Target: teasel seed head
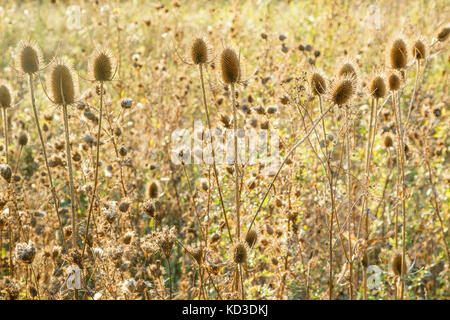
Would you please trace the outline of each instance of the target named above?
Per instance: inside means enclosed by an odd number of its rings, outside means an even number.
[[[443,27],[442,27],[438,33],[437,37],[438,41],[443,42],[447,40],[450,34],[450,24],[448,24]]]
[[[36,42],[32,41],[32,42],[22,40],[20,41],[16,50],[16,68],[20,71],[27,74],[34,74],[40,71],[40,67],[43,63],[42,53]]]
[[[52,102],[58,105],[69,105],[74,103],[76,99],[77,89],[77,84],[74,77],[73,71],[69,65],[63,62],[57,62],[53,67],[49,78],[49,82],[48,86],[50,90]]]
[[[426,58],[427,50],[425,45],[422,39],[419,39],[415,41],[411,49],[412,51],[412,56],[418,60],[424,59]]]
[[[256,230],[253,228],[246,233],[245,240],[248,246],[251,248],[256,244],[258,238],[258,234]]]
[[[234,263],[239,264],[243,264],[247,262],[248,256],[248,246],[246,242],[237,242],[232,248],[232,258]]]
[[[240,62],[238,57],[233,49],[227,48],[223,50],[220,59],[221,70],[222,76],[222,80],[227,84],[231,84],[239,82],[241,77],[241,73]]]
[[[356,80],[358,76],[358,68],[356,64],[356,62],[352,61],[354,60],[349,58],[345,58],[341,64],[337,76],[343,78],[348,77],[352,77]]]
[[[0,176],[8,183],[12,182],[11,181],[12,173],[11,167],[7,164],[1,164],[0,167]]]
[[[408,57],[407,46],[406,42],[403,37],[400,36],[393,41],[392,42],[389,51],[389,59],[391,68],[398,70],[400,70],[406,68],[407,64]]]
[[[325,94],[327,88],[326,81],[324,77],[320,71],[315,71],[311,73],[309,81],[310,87],[312,94],[317,95],[321,95]]]
[[[18,135],[18,141],[19,145],[23,147],[23,146],[27,145],[28,141],[28,136],[26,132],[24,131],[20,131]]]
[[[150,184],[148,192],[150,198],[155,199],[159,197],[160,192],[160,188],[158,182],[154,181]]]
[[[401,81],[401,80],[398,74],[396,73],[391,73],[388,80],[389,88],[390,91],[396,91],[400,89]]]
[[[4,83],[0,83],[0,107],[6,109],[6,108],[10,108],[13,104],[13,98],[12,91],[8,84]]]
[[[377,99],[383,98],[386,94],[387,93],[387,89],[385,81],[383,75],[375,75],[370,82],[369,87],[369,92],[372,98]]]
[[[111,81],[114,76],[114,60],[112,55],[109,50],[105,49],[98,49],[93,55],[90,62],[90,71],[94,80],[98,81]]]
[[[193,63],[198,65],[199,64],[203,64],[207,63],[208,59],[208,46],[206,42],[203,38],[196,38],[193,42],[192,46],[191,47],[191,58]]]
[[[356,80],[352,77],[345,77],[338,80],[333,86],[331,93],[331,100],[335,105],[341,106],[349,102],[356,92]]]
[[[397,251],[393,253],[391,260],[390,267],[395,276],[401,276],[402,266],[402,255],[401,251]],[[403,263],[405,270],[406,271],[408,267],[408,263],[407,261]]]
[[[385,147],[388,148],[392,147],[393,145],[393,140],[392,136],[388,133],[387,133],[384,138],[383,142]]]

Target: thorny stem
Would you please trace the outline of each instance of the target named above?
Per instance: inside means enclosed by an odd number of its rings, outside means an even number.
[[[353,220],[353,213],[351,193],[352,192],[351,177],[351,165],[350,154],[349,131],[349,127],[350,129],[348,113],[349,115],[349,108],[348,105],[345,109],[346,134],[346,146],[347,168],[347,182],[348,204],[348,213],[349,217],[348,228],[348,243],[349,249],[348,247],[350,257],[349,264],[350,273],[349,274],[350,279],[349,282],[349,297],[351,301],[353,298],[353,272],[352,243],[351,239],[352,235],[351,225]]]
[[[8,143],[9,145],[8,136],[8,132],[7,117],[7,113],[6,108],[2,108],[3,118],[4,124],[3,128],[4,128],[5,149],[5,151],[6,163],[9,164],[8,149]]]
[[[33,110],[35,121],[39,136],[45,163],[47,171],[48,178],[53,199],[55,212],[58,219],[59,227],[61,235],[64,248],[67,248],[62,227],[61,218],[59,212],[59,202],[55,190],[53,183],[51,172],[48,162],[48,158],[46,148],[41,129],[35,101],[32,75],[29,75],[29,81],[31,98]]]
[[[235,98],[235,88],[233,82],[231,85],[232,104],[233,114],[233,120],[234,142],[234,160],[235,182],[235,202],[236,210],[237,228],[237,232],[238,242],[240,239],[240,210],[239,187],[239,179],[238,164],[239,158],[238,160],[237,131],[237,118]]]
[[[83,261],[84,253],[86,248],[88,237],[89,228],[96,194],[98,182],[98,176],[99,158],[100,140],[102,124],[102,119],[103,97],[103,85],[104,85],[103,81],[100,81],[100,105],[99,114],[98,131],[97,136],[96,155],[95,170],[94,183],[92,195],[88,213],[88,218],[85,233],[85,238],[82,253],[82,259]]]
[[[213,165],[214,175],[216,182],[219,194],[220,202],[225,222],[229,236],[231,242],[233,243],[233,239],[231,234],[231,230],[228,221],[223,199],[222,192],[219,180],[219,177],[216,165],[215,159],[215,155],[212,136],[211,125],[206,98],[203,73],[203,67],[200,63],[199,68],[203,98],[203,103],[205,110],[205,114],[206,112],[208,126],[210,133],[211,151],[212,149]]]
[[[335,105],[331,105],[328,109],[325,110],[313,124],[312,126],[305,136],[292,147],[281,164],[277,172],[273,178],[269,186],[266,191],[264,196],[259,205],[257,210],[254,215],[250,224],[247,232],[249,232],[251,229],[255,221],[257,216],[261,210],[264,203],[269,193],[272,188],[274,183],[282,169],[287,160],[296,149],[298,147],[306,140],[321,120],[332,108]]]

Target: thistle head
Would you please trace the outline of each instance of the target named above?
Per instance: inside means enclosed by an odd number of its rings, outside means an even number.
[[[114,60],[112,55],[109,50],[103,49],[98,49],[93,55],[90,62],[90,71],[93,79],[97,81],[111,81],[114,76]]]
[[[190,52],[191,54],[191,59],[194,64],[203,64],[207,63],[208,59],[209,51],[207,43],[204,39],[199,37],[194,40],[192,44]]]
[[[0,84],[0,107],[6,109],[6,108],[10,108],[13,104],[13,98],[12,91],[8,84],[5,82],[1,83]]]
[[[356,81],[354,77],[350,77],[346,76],[346,77],[338,79],[333,85],[331,92],[331,100],[335,105],[341,106],[348,103],[356,93]]]
[[[221,72],[223,81],[227,84],[231,84],[239,82],[241,77],[241,72],[240,63],[239,59],[234,50],[230,48],[227,48],[222,51],[220,58]]]
[[[398,70],[400,70],[406,68],[408,59],[408,54],[406,41],[403,36],[399,36],[392,41],[390,46],[389,53],[388,58],[389,56],[389,61],[391,68]]]
[[[42,53],[36,42],[32,41],[25,41],[20,41],[16,50],[16,68],[20,71],[27,74],[34,74],[38,72],[43,63]]]

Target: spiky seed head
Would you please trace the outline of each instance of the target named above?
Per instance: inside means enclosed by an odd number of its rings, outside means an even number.
[[[400,276],[402,271],[402,253],[399,251],[397,251],[393,253],[391,260],[391,264],[390,266],[392,271],[396,276]],[[403,264],[405,271],[407,270],[407,262],[406,260]]]
[[[158,183],[155,181],[154,181],[150,184],[149,189],[149,191],[148,191],[150,198],[154,199],[159,197],[160,192],[160,188]]]
[[[400,70],[406,68],[407,64],[408,56],[408,54],[406,42],[402,37],[399,37],[394,40],[391,45],[389,53],[390,66],[394,69]]]
[[[357,68],[355,63],[354,62],[350,60],[346,60],[341,66],[339,69],[338,74],[339,77],[354,77],[356,80],[358,73]]]
[[[426,47],[424,43],[421,39],[415,41],[413,46],[412,47],[412,56],[418,60],[425,59],[426,55]]]
[[[191,58],[193,63],[196,64],[203,64],[207,62],[208,60],[208,48],[207,44],[205,40],[201,38],[196,38],[193,43],[191,47]]]
[[[232,256],[234,263],[238,264],[242,264],[246,262],[248,257],[248,247],[246,243],[244,242],[239,242],[233,246],[232,251]]]
[[[438,33],[437,37],[438,41],[443,42],[447,40],[450,34],[450,25],[445,25],[447,26],[442,27]]]
[[[389,86],[389,90],[391,91],[395,91],[399,90],[401,84],[401,80],[399,76],[395,73],[391,73],[388,80]]]
[[[112,54],[108,50],[102,49],[98,49],[93,55],[91,59],[90,66],[92,77],[97,81],[111,81],[114,75],[114,63]]]
[[[393,146],[393,140],[391,135],[390,134],[386,134],[383,141],[384,142],[384,146],[387,148],[389,148]]]
[[[18,142],[20,146],[25,146],[28,142],[28,136],[26,132],[25,131],[21,131],[20,133],[19,131],[18,138]]]
[[[233,49],[227,48],[223,50],[220,59],[221,71],[223,80],[226,84],[230,84],[234,83],[239,82],[241,75],[240,62],[238,57]]]
[[[53,66],[49,80],[49,85],[52,100],[55,104],[60,105],[64,104],[69,105],[74,103],[76,99],[76,84],[71,67],[61,61]]]
[[[42,53],[40,49],[34,41],[32,42],[25,41],[21,40],[19,43],[16,54],[16,68],[22,72],[28,74],[34,74],[38,72],[40,67],[43,63]]]
[[[339,79],[335,85],[333,87],[331,91],[331,101],[335,104],[339,106],[341,106],[349,102],[351,98],[352,98],[356,91],[355,82],[354,78],[344,77],[346,78]]]
[[[8,183],[12,182],[11,181],[12,173],[11,167],[7,164],[0,164],[0,176]]]
[[[252,229],[248,231],[246,235],[245,240],[248,246],[251,248],[254,246],[257,241],[258,237],[257,231],[253,229]]]
[[[384,97],[387,93],[387,89],[385,81],[383,76],[381,75],[377,75],[372,78],[372,79],[369,85],[369,92],[371,96],[375,99],[379,99]]]
[[[313,72],[310,77],[310,82],[309,80],[311,90],[314,95],[323,95],[326,91],[327,87],[325,79],[320,72]]]
[[[0,86],[0,107],[3,108],[9,108],[12,106],[13,102],[12,93],[11,95],[11,90],[8,84],[4,83],[1,83]]]

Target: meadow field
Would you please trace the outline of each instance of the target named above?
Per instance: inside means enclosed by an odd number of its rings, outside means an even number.
[[[303,300],[415,300],[450,299],[450,174],[449,129],[450,6],[447,0],[416,0],[216,1],[72,0],[0,1],[0,282],[0,300],[228,300],[232,299]]]

